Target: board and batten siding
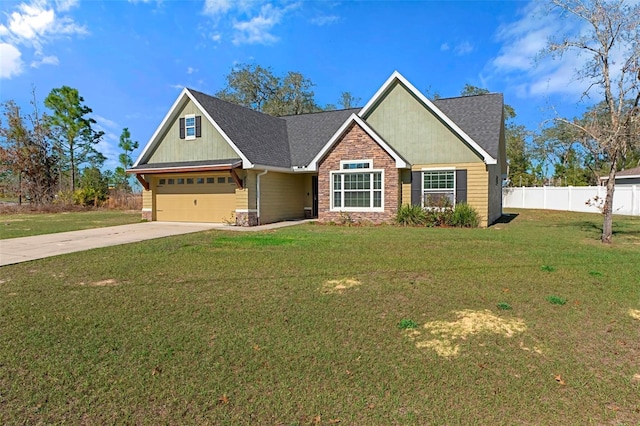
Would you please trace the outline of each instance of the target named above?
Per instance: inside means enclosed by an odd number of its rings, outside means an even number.
[[[306,205],[307,193],[311,191],[311,187],[306,184],[311,182],[306,175],[301,175],[273,172],[269,172],[265,175],[260,177],[260,222],[262,224],[292,219],[299,219],[304,218],[304,208]]]
[[[239,158],[238,154],[233,150],[223,137],[204,116],[202,113],[190,99],[179,111],[173,123],[167,132],[161,136],[160,142],[154,151],[150,156],[147,162],[151,164],[158,163],[192,161],[226,159]],[[179,119],[189,114],[202,115],[201,126],[201,137],[192,140],[182,139],[179,138]]]
[[[396,83],[391,89],[369,113],[364,118],[369,125],[402,156],[411,164],[444,163],[483,162],[481,158],[429,109],[400,83]]]
[[[457,170],[463,169],[467,170],[467,203],[476,209],[481,217],[480,227],[487,227],[490,222],[489,215],[489,190],[488,186],[489,174],[487,167],[484,163],[470,162],[472,163],[456,163],[420,164],[412,166],[412,171],[421,171],[424,169],[449,169],[454,168]],[[403,204],[411,204],[411,183],[402,183]]]

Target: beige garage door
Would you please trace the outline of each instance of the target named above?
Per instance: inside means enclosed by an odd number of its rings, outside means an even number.
[[[233,180],[227,174],[223,176],[192,176],[160,177],[155,179],[156,187],[156,221],[201,222],[223,222],[231,220],[235,211],[235,190],[236,186]]]

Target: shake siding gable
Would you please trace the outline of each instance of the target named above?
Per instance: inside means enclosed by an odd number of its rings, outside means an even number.
[[[180,124],[184,116],[190,113],[200,117],[202,113],[190,99],[177,113],[177,117],[165,133],[160,136],[160,141],[146,163],[165,163],[191,161],[213,160],[222,159],[237,158],[238,155],[208,120],[196,120],[196,134],[201,136],[189,140],[185,139]]]
[[[340,222],[343,215],[338,211],[330,211],[331,191],[331,171],[340,171],[340,161],[359,160],[373,160],[372,169],[379,169],[384,170],[384,182],[383,186],[384,212],[349,212],[349,216],[354,220],[377,223],[389,222],[394,219],[398,208],[400,189],[399,171],[396,167],[396,161],[363,129],[355,122],[333,146],[320,161],[318,167],[318,221],[323,222]]]

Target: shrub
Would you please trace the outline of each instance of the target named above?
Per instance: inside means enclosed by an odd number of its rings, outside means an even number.
[[[464,202],[456,204],[456,205],[452,212],[450,225],[458,227],[475,228],[479,226],[480,222],[480,217],[476,209]]]
[[[426,213],[422,207],[418,205],[402,205],[398,210],[396,218],[396,222],[400,225],[405,226],[418,226],[425,225],[427,217]]]
[[[434,199],[430,196],[428,196],[426,204],[427,205],[426,214],[427,218],[426,225],[429,227],[439,227],[444,225],[448,225],[451,223],[451,219],[453,212],[453,207],[451,201],[445,196]]]

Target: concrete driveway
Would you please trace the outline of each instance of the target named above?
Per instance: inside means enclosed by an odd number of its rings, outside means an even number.
[[[238,227],[212,223],[151,222],[147,222],[124,225],[26,237],[0,240],[0,266],[9,265],[64,254],[97,248],[125,244],[164,237],[191,233],[214,229],[222,229],[230,231],[257,231],[273,229],[308,222],[309,220],[283,222],[252,227]]]

